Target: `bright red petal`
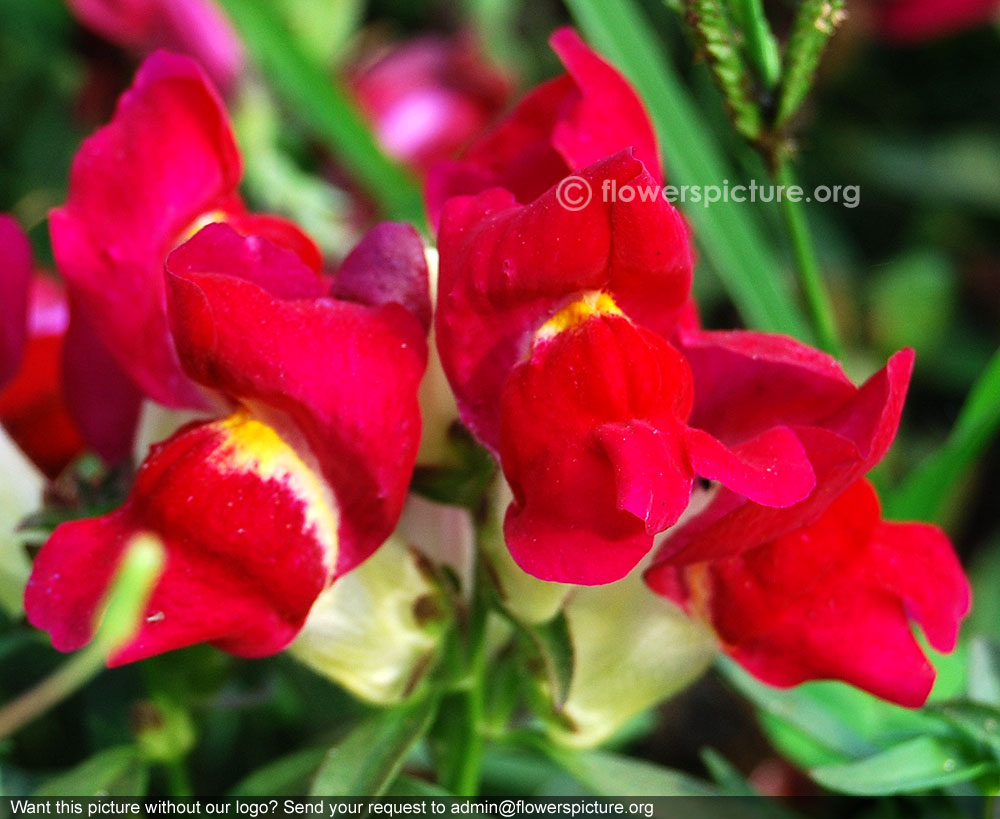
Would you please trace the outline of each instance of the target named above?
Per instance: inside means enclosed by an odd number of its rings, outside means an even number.
[[[176,343],[187,372],[195,381],[253,407],[274,414],[285,435],[299,429],[334,493],[340,513],[338,575],[350,569],[374,551],[390,533],[401,511],[421,434],[416,391],[426,362],[426,344],[420,323],[402,307],[394,304],[376,308],[325,299],[290,299],[278,297],[259,286],[272,278],[262,260],[281,251],[276,248],[258,256],[248,252],[232,271],[219,269],[220,258],[212,252],[213,232],[204,231],[168,259],[170,304]],[[288,253],[283,267],[289,280],[300,281],[316,275]],[[248,248],[264,240],[242,239]],[[197,260],[202,247],[205,251],[204,265]]]
[[[474,143],[458,161],[443,162],[433,168],[427,184],[428,209],[435,224],[449,197],[477,194],[497,185],[511,192],[519,203],[531,202],[566,176],[623,150],[632,148],[636,157],[643,162],[656,184],[663,181],[655,135],[642,103],[622,75],[589,48],[571,28],[562,28],[552,36],[550,43],[569,73],[542,84],[526,95],[513,111],[489,133]]]
[[[225,215],[225,222],[245,237],[252,235],[262,237],[274,244],[293,252],[306,265],[318,273],[322,270],[323,260],[321,252],[313,240],[293,223],[285,219],[270,215],[228,211]]]
[[[638,328],[619,315],[598,313],[537,343],[529,359],[514,369],[504,389],[500,460],[515,497],[504,524],[507,543],[514,558],[525,571],[546,580],[587,584],[607,583],[622,578],[652,546],[652,533],[672,524],[686,507],[694,477],[683,448],[683,423],[690,406],[689,374],[683,358],[660,337]]]
[[[27,319],[28,341],[17,373],[0,392],[0,422],[25,454],[49,477],[56,477],[85,448],[80,430],[68,410],[62,370],[62,357],[65,346],[69,311],[65,294],[57,282],[39,273],[31,282]]]
[[[570,167],[576,169],[585,167],[608,155],[630,147],[656,181],[663,178],[656,137],[644,106],[625,78],[611,65],[590,49],[572,28],[559,28],[549,41],[577,86],[581,98],[568,107],[566,114],[556,123],[552,142]]]
[[[953,648],[959,623],[969,606],[969,585],[946,538],[932,526],[881,522],[877,498],[869,483],[861,481],[848,488],[814,524],[731,558],[684,568],[661,566],[646,575],[651,587],[710,620],[727,652],[758,677],[772,685],[787,686],[812,679],[840,679],[905,706],[917,707],[924,702],[933,684],[934,672],[911,633],[910,617],[925,627],[928,639],[942,651]]]
[[[191,426],[151,451],[124,506],[103,518],[65,523],[56,530],[37,557],[25,596],[26,611],[32,624],[50,632],[56,649],[75,650],[90,640],[95,613],[115,567],[131,536],[149,531],[163,539],[168,555],[164,573],[153,593],[140,634],[113,659],[120,664],[206,640],[241,656],[261,656],[280,651],[294,638],[336,563],[336,513],[320,481],[272,428],[242,413],[220,422]]]
[[[88,446],[108,464],[117,463],[130,454],[137,428],[142,401],[142,394],[119,366],[81,310],[73,308],[63,350],[62,373],[69,412]]]
[[[691,255],[685,226],[676,211],[664,200],[619,202],[604,201],[600,191],[607,184],[646,186],[654,183],[641,164],[624,151],[581,172],[594,194],[588,205],[574,212],[563,207],[554,188],[528,206],[518,206],[508,192],[494,190],[477,197],[452,200],[443,215],[439,243],[441,259],[436,330],[442,361],[466,424],[490,448],[497,450],[500,423],[499,397],[508,374],[528,350],[533,334],[565,305],[591,291],[606,291],[633,320],[662,331],[670,328],[683,309],[690,285]]]
[[[702,430],[690,428],[685,433],[685,444],[694,471],[704,477],[718,482],[732,491],[765,506],[776,507],[790,506],[806,498],[815,486],[815,475],[802,444],[791,430],[785,427],[775,427],[749,441],[730,449]]]
[[[896,433],[912,368],[913,352],[904,350],[891,358],[886,367],[858,389],[843,381],[820,354],[810,355],[794,344],[790,348],[799,362],[778,354],[753,356],[743,350],[731,357],[732,349],[710,351],[716,363],[726,361],[726,367],[707,368],[714,378],[702,381],[706,359],[684,347],[694,372],[696,404],[691,420],[727,443],[769,424],[787,422],[804,448],[816,478],[816,488],[807,498],[786,508],[769,508],[725,488],[716,493],[706,509],[670,535],[654,559],[656,564],[683,565],[732,556],[815,522],[838,496],[870,470],[881,459]],[[715,389],[741,411],[722,414],[723,400],[714,396]],[[731,372],[731,382],[724,379],[724,372]]]
[[[159,51],[143,63],[130,90],[121,97],[112,122],[85,141],[73,161],[68,202],[51,214],[52,243],[57,263],[79,303],[102,335],[102,340],[133,380],[151,397],[172,406],[202,406],[202,396],[182,372],[170,336],[166,315],[163,260],[199,217],[219,207],[234,190],[241,175],[241,160],[221,101],[195,61]]]

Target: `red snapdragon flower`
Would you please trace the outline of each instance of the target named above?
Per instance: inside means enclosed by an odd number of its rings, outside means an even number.
[[[874,5],[877,23],[881,32],[887,39],[899,42],[917,42],[943,36],[969,28],[984,24],[1000,15],[1000,3],[996,0],[876,0]]]
[[[249,214],[236,191],[243,167],[222,102],[197,64],[190,59],[157,51],[141,65],[132,87],[121,97],[112,121],[84,142],[73,161],[67,204],[53,211],[50,218],[52,244],[58,267],[68,285],[74,310],[79,310],[123,369],[144,394],[165,405],[176,407],[205,407],[202,390],[185,375],[178,358],[167,317],[163,262],[170,251],[207,223],[225,220],[241,233],[261,235],[295,251],[309,267],[320,269],[319,249],[297,227],[277,217]]]
[[[504,523],[510,553],[524,570],[544,579],[587,584],[610,582],[624,576],[652,546],[653,535],[672,525],[686,508],[696,474],[715,480],[764,505],[785,506],[801,501],[814,487],[814,474],[801,442],[781,423],[726,442],[689,422],[694,398],[691,371],[682,354],[669,341],[686,309],[691,273],[691,254],[685,225],[675,209],[659,197],[618,202],[591,201],[578,211],[564,208],[553,188],[530,204],[520,206],[509,191],[494,189],[478,196],[452,198],[443,211],[439,241],[441,259],[436,330],[442,362],[466,424],[499,459],[515,496]],[[600,191],[606,182],[639,188],[656,185],[655,179],[628,150],[580,171],[591,190]]]
[[[955,647],[960,620],[970,608],[970,586],[946,536],[935,526],[917,523],[894,523],[881,520],[878,498],[868,481],[852,483],[813,523],[731,557],[680,567],[663,564],[648,575],[650,586],[712,624],[725,651],[763,681],[782,688],[813,679],[840,679],[903,706],[920,707],[930,693],[936,673],[913,636],[910,620],[920,623],[932,647],[945,652]]]
[[[527,94],[507,117],[471,145],[458,159],[440,162],[432,170],[427,182],[426,197],[432,221],[437,222],[445,202],[451,197],[479,193],[493,187],[504,187],[521,203],[530,203],[562,178],[630,146],[651,176],[660,183],[662,175],[655,135],[644,108],[634,90],[617,70],[594,53],[573,29],[563,28],[554,33],[549,42],[569,72],[542,84]]]
[[[160,47],[195,58],[219,88],[227,92],[236,81],[244,65],[243,48],[227,17],[213,0],[66,0],[69,9],[79,21],[102,37],[124,48],[131,49],[145,55]]]
[[[30,622],[50,632],[55,648],[72,651],[89,641],[96,609],[128,540],[140,532],[151,531],[165,542],[168,557],[139,634],[112,661],[119,664],[206,640],[240,656],[263,656],[283,649],[299,631],[315,599],[324,588],[369,556],[389,536],[401,511],[421,434],[416,390],[426,362],[425,323],[401,304],[414,305],[424,321],[430,312],[426,270],[417,233],[404,225],[381,225],[345,264],[343,282],[330,283],[288,250],[257,236],[242,237],[226,224],[206,226],[167,258],[166,288],[173,339],[186,376],[215,397],[219,419],[190,424],[151,450],[123,507],[103,517],[66,523],[57,528],[36,559],[24,603]],[[388,246],[399,247],[399,255],[383,265]]]
[[[649,586],[712,623],[725,650],[766,683],[785,686],[816,678],[839,678],[899,704],[917,706],[927,698],[935,673],[911,635],[909,618],[922,623],[931,645],[944,652],[953,649],[960,620],[969,608],[970,587],[945,535],[932,525],[882,522],[875,492],[862,477],[881,459],[895,436],[912,367],[912,351],[899,352],[860,388],[854,386],[831,357],[786,339],[758,333],[705,332],[685,327],[676,338],[692,369],[696,398],[691,418],[724,441],[738,440],[777,423],[787,424],[804,446],[816,474],[816,487],[806,499],[783,509],[768,508],[724,487],[716,488],[707,506],[666,537],[645,576]]]
[[[483,130],[507,105],[512,89],[511,78],[492,66],[470,38],[464,37],[449,40],[442,37],[423,36],[398,45],[355,67],[348,77],[351,89],[363,112],[371,122],[377,139],[387,153],[423,174],[436,162],[453,156]]]

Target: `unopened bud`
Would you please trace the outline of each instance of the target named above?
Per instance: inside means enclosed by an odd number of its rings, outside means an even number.
[[[710,629],[646,587],[638,569],[620,581],[604,586],[578,587],[569,599],[565,608],[573,651],[572,677],[567,698],[559,713],[550,720],[550,733],[560,742],[580,747],[590,747],[604,741],[636,715],[680,691],[703,673],[717,651],[717,643]]]
[[[317,599],[302,630],[288,650],[294,657],[362,699],[378,704],[399,702],[415,687],[434,654],[443,631],[444,609],[439,591],[426,570],[424,559],[394,536],[360,566],[339,579]]]
[[[446,378],[437,348],[433,326],[430,333],[428,363],[420,385],[418,397],[423,425],[417,464],[421,466],[453,465],[456,459],[452,451],[448,433],[451,426],[459,417],[457,405],[452,391]],[[436,248],[425,248],[432,302],[436,304],[438,271],[438,253]]]
[[[24,590],[30,570],[30,565],[17,529],[23,519],[40,508],[45,481],[43,476],[0,427],[0,473],[4,476],[0,484],[0,608],[14,616],[19,616],[23,609]]]

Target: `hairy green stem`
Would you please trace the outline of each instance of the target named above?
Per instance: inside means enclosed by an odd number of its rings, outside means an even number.
[[[806,304],[821,347],[835,357],[842,357],[842,347],[831,301],[824,285],[815,249],[801,201],[796,201],[788,196],[788,190],[797,184],[787,156],[780,153],[776,160],[774,174],[775,182],[782,186],[781,207]]]

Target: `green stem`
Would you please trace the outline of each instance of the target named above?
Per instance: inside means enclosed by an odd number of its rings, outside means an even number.
[[[793,201],[787,194],[791,187],[797,185],[795,176],[786,154],[781,151],[775,161],[774,180],[782,187],[781,206],[806,303],[821,347],[836,357],[842,357],[842,347],[831,302],[823,281],[815,249],[801,201]]]
[[[91,644],[70,659],[54,673],[0,709],[0,739],[6,738],[87,683],[103,669],[107,658],[129,642],[139,628],[143,611],[164,563],[164,551],[159,541],[149,535],[139,535],[131,541],[116,572],[105,600],[99,627]]]
[[[164,762],[164,769],[167,779],[168,791],[173,799],[186,799],[192,797],[194,793],[188,774],[182,759],[178,758]]]
[[[0,740],[8,737],[86,684],[104,668],[105,660],[103,646],[93,645],[74,656],[54,673],[0,709]]]
[[[485,745],[484,725],[485,721],[486,622],[488,611],[485,600],[486,596],[481,586],[485,578],[479,578],[479,584],[473,601],[469,627],[468,643],[467,688],[463,693],[462,702],[464,710],[463,721],[462,753],[455,772],[452,792],[459,796],[478,796]]]

